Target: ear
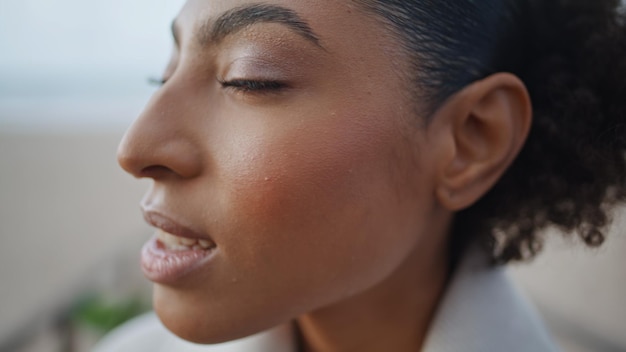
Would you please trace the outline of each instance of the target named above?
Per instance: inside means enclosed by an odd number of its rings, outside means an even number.
[[[527,138],[532,118],[532,108],[528,92],[522,81],[514,75],[506,73],[498,73],[470,85],[446,101],[433,118],[439,126],[439,134],[445,134],[440,140],[445,144],[443,156],[437,163],[437,175],[436,198],[445,209],[456,211],[469,207],[491,189],[517,156]]]

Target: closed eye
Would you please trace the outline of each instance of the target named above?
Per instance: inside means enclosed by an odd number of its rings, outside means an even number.
[[[219,81],[219,82],[223,88],[232,89],[243,92],[277,92],[286,88],[288,88],[286,84],[278,81],[260,80],[234,79],[236,80],[223,81]]]
[[[224,81],[218,81],[223,88],[235,89],[235,90],[243,92],[277,92],[288,87],[286,84],[278,81],[260,80],[234,79],[236,80]],[[160,78],[152,77],[148,79],[148,84],[156,86],[161,86],[168,82],[168,78]]]
[[[167,81],[167,79],[165,78],[150,77],[149,79],[148,77],[148,84],[154,86],[160,86],[164,85]]]

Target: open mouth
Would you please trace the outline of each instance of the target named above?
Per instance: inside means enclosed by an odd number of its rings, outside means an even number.
[[[211,258],[215,258],[216,246],[210,241],[202,239],[192,239],[184,237],[172,235],[162,230],[157,230],[157,232],[144,246],[141,252],[141,265],[145,276],[150,280],[157,283],[168,284],[175,284],[198,269],[209,264]]]
[[[159,229],[156,234],[158,240],[163,246],[166,250],[175,251],[207,250],[209,250],[215,247],[215,244],[209,240],[205,239],[184,237],[174,235]]]
[[[157,212],[145,211],[144,216],[147,222],[157,229],[155,234],[144,246],[141,253],[141,265],[145,276],[152,281],[158,283],[175,285],[198,269],[207,266],[216,255],[217,245],[205,235],[189,227],[184,226]]]

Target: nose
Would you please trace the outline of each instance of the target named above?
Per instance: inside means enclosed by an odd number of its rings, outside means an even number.
[[[157,92],[142,114],[137,119],[125,134],[118,148],[117,157],[119,165],[127,172],[138,178],[148,177],[157,180],[170,179],[174,178],[179,179],[192,178],[199,175],[202,170],[202,163],[199,149],[193,138],[195,127],[190,125],[191,119],[180,118],[186,113],[178,109],[182,104],[175,104],[179,100],[165,93]]]

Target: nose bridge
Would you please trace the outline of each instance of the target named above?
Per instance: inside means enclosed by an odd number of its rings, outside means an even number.
[[[154,178],[175,177],[190,178],[198,175],[202,169],[202,160],[199,149],[194,145],[193,131],[198,129],[189,125],[189,120],[181,117],[185,116],[184,104],[177,103],[178,99],[173,92],[163,89],[155,94],[142,113],[126,132],[118,148],[117,159],[122,168],[136,177],[149,177]]]

